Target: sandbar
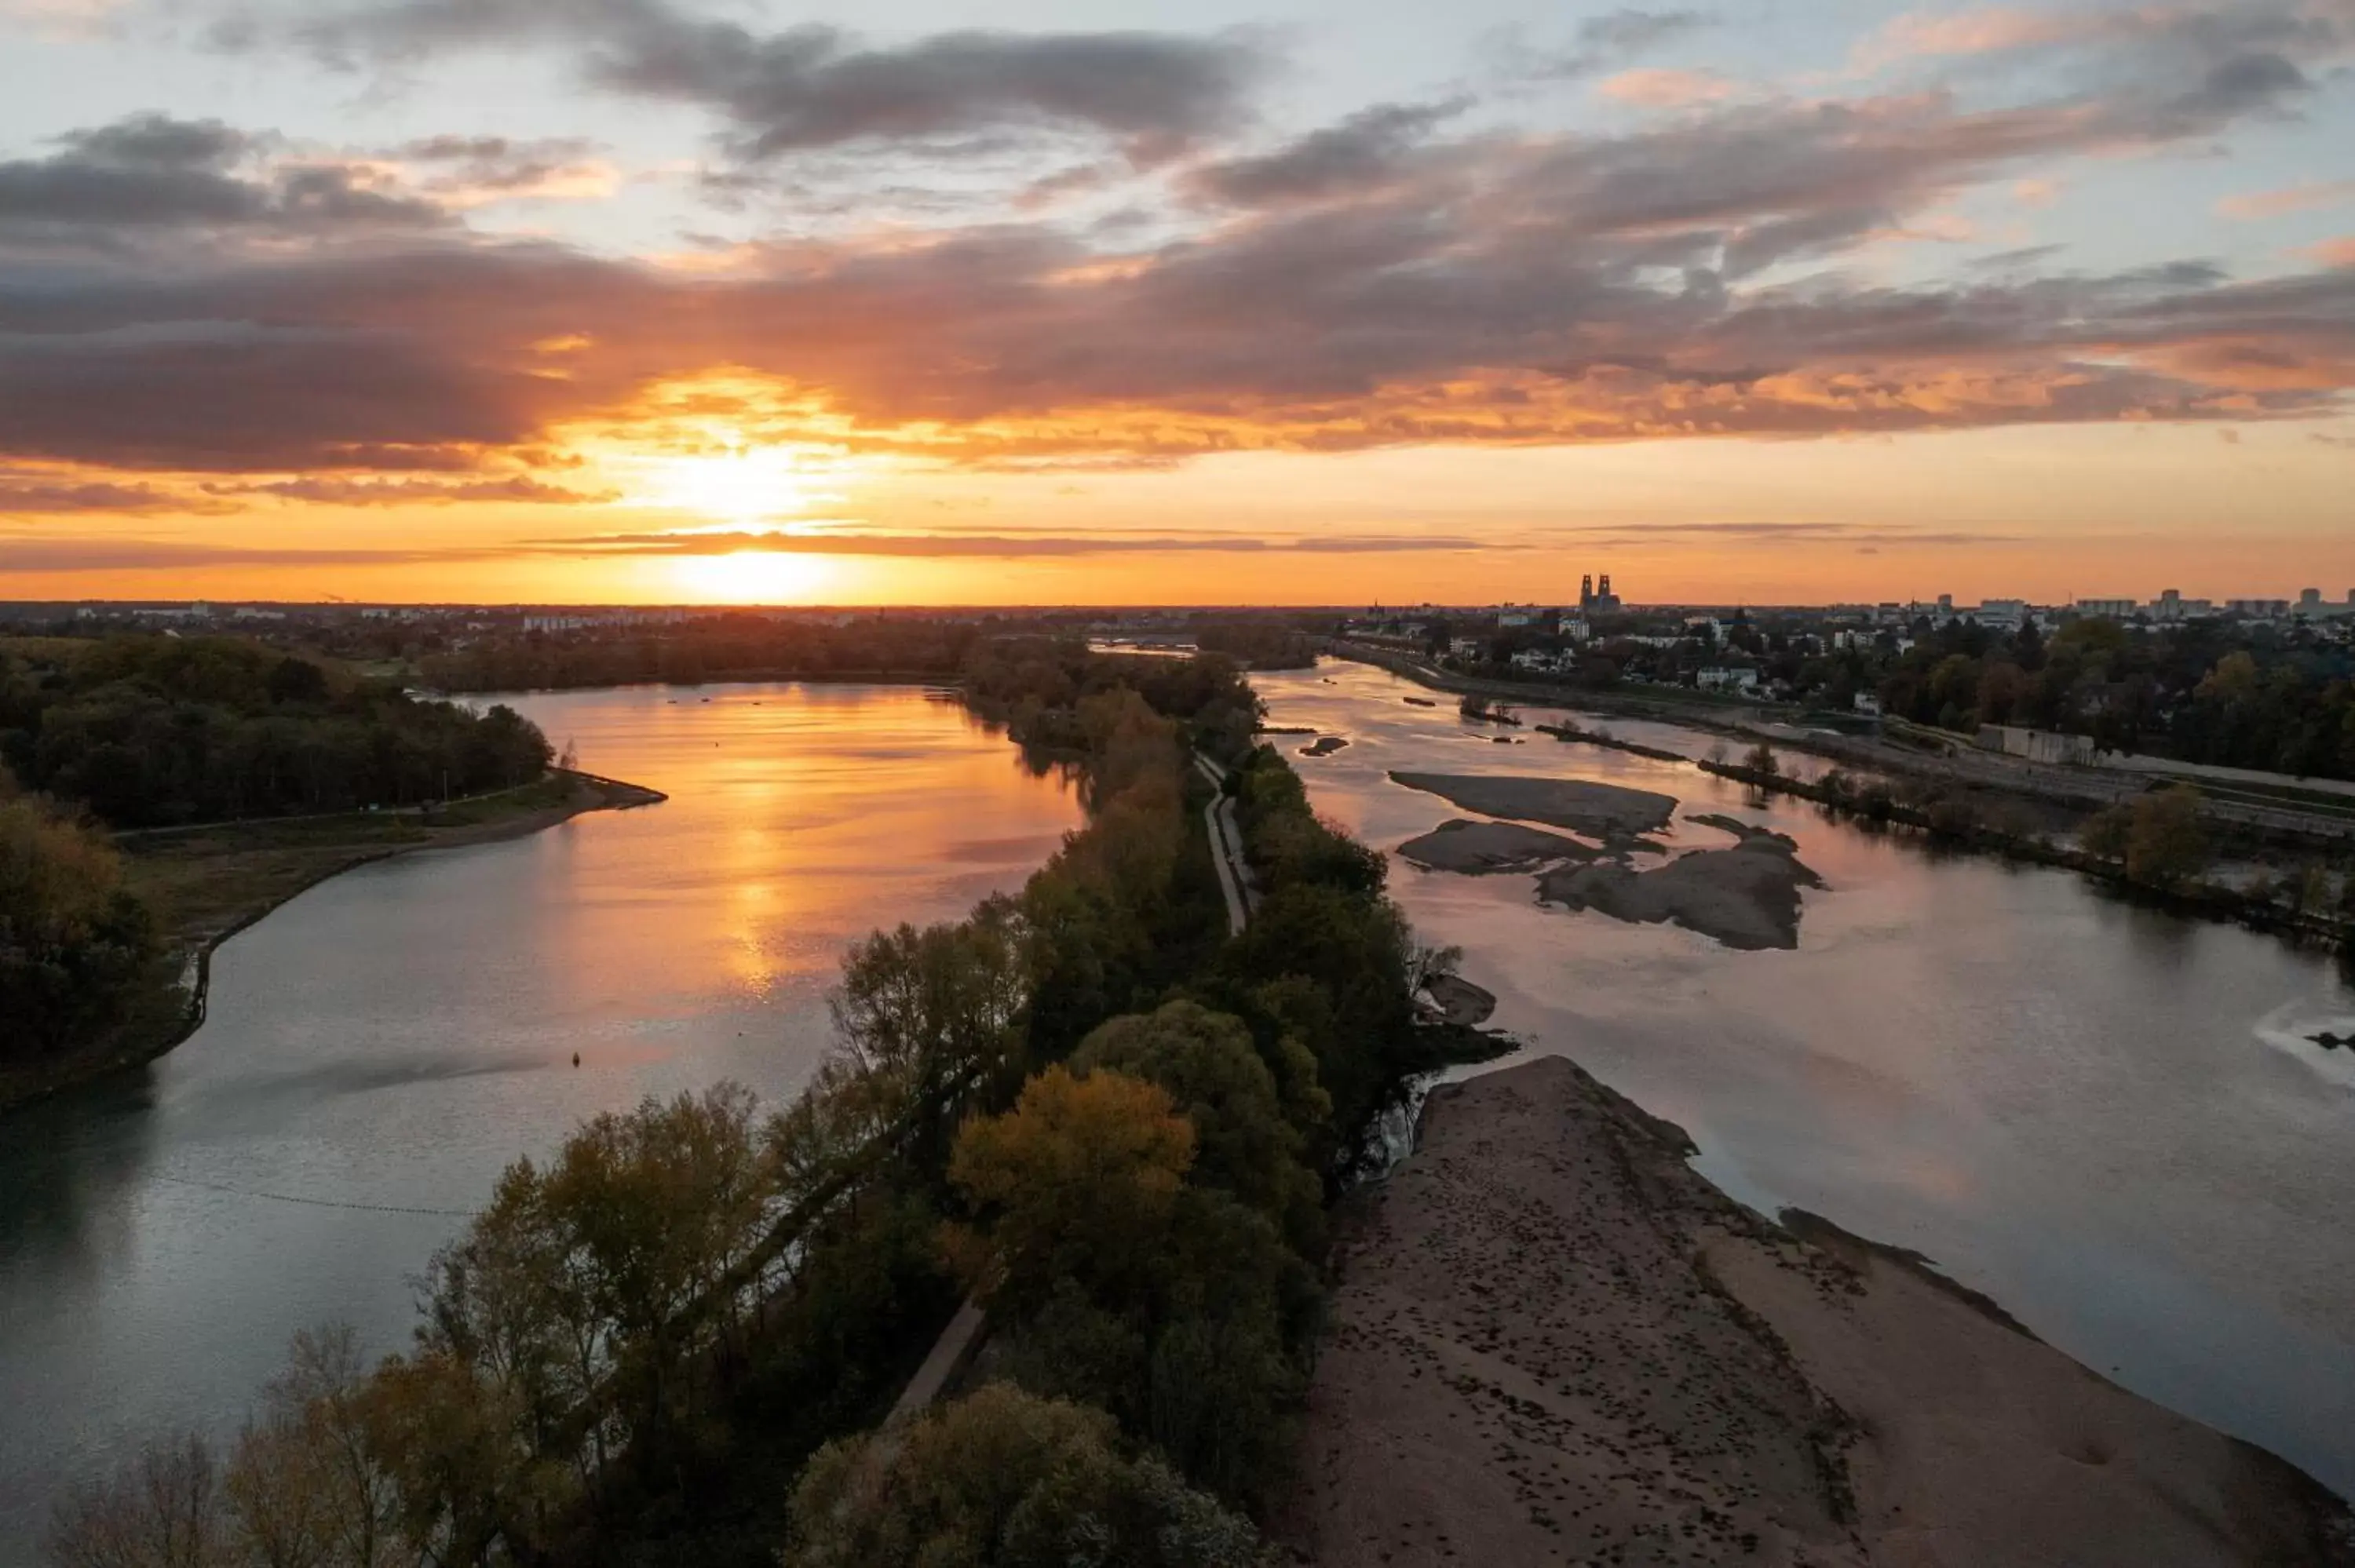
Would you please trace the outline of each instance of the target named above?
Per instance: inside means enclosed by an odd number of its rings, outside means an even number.
[[[1811,1227],[1818,1245],[1734,1202],[1689,1168],[1689,1140],[1561,1058],[1550,1056],[1432,1092],[1416,1150],[1388,1181],[1355,1193],[1337,1215],[1332,1328],[1311,1382],[1298,1483],[1273,1526],[1297,1560],[1331,1568],[1604,1563],[1640,1568],[1716,1563],[1949,1568],[2067,1563],[2073,1568],[2344,1563],[2355,1557],[2355,1524],[2343,1503],[2290,1465],[2112,1385],[1906,1255]]]
[[[1656,868],[1639,871],[1619,861],[1561,867],[1539,878],[1540,900],[1574,909],[1592,909],[1635,924],[1673,922],[1739,950],[1793,949],[1797,946],[1802,887],[1821,885],[1819,877],[1796,858],[1796,844],[1787,837],[1724,818],[1693,819],[1736,833],[1740,841],[1732,848],[1691,852]]]
[[[1628,837],[1657,831],[1668,824],[1678,802],[1674,796],[1586,780],[1520,776],[1467,776],[1392,772],[1391,779],[1407,788],[1439,796],[1457,807],[1492,816],[1540,823],[1601,838]]]
[[[1591,861],[1601,852],[1580,841],[1516,823],[1452,819],[1432,832],[1399,846],[1399,855],[1427,869],[1475,875],[1533,871],[1544,865],[1566,860]]]

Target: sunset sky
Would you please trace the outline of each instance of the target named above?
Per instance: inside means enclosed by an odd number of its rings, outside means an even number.
[[[1643,9],[1565,0],[0,0],[0,597],[671,602],[1387,602],[1559,599],[1604,569],[1636,600],[1799,602],[1924,596],[2271,595],[2355,588],[2355,0],[2233,0],[1913,8],[1854,0],[1709,0]]]

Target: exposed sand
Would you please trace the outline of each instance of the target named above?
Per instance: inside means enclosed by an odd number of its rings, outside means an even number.
[[[1433,1090],[1416,1151],[1389,1181],[1357,1195],[1340,1218],[1332,1330],[1312,1381],[1299,1488],[1276,1527],[1305,1561],[1333,1568],[1466,1568],[1564,1563],[1660,1565],[1722,1563],[1962,1568],[2345,1563],[2355,1560],[2346,1508],[2286,1465],[2116,1389],[1902,1257],[1820,1229],[1828,1247],[1806,1243],[1728,1200],[1687,1166],[1688,1139],[1556,1057]]]
[[[1571,830],[1600,839],[1626,838],[1657,831],[1668,824],[1678,802],[1674,796],[1585,780],[1519,776],[1465,776],[1394,772],[1390,777],[1401,786],[1436,795],[1463,809]]]
[[[1485,822],[1455,818],[1430,832],[1399,846],[1398,853],[1411,863],[1430,869],[1469,874],[1524,873],[1563,860],[1592,861],[1602,852],[1580,841],[1515,823]]]
[[[1592,908],[1621,920],[1641,923],[1674,922],[1738,949],[1796,948],[1802,887],[1821,885],[1820,879],[1798,859],[1794,840],[1729,819],[1706,817],[1692,820],[1735,833],[1741,842],[1730,849],[1696,851],[1642,873],[1619,861],[1556,869],[1540,877],[1540,900],[1576,909]]]

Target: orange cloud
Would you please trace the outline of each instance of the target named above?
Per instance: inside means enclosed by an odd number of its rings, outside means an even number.
[[[1873,71],[1905,58],[1981,55],[2055,43],[2083,36],[2093,26],[2086,20],[2053,16],[2015,7],[1993,7],[1954,14],[1910,13],[1895,17],[1858,48],[1859,69]]]
[[[1714,72],[1650,68],[1627,70],[1598,83],[1597,91],[1621,102],[1654,109],[1678,109],[1722,101],[1735,95],[1735,84]]]
[[[2220,216],[2244,221],[2264,219],[2335,207],[2355,199],[2355,179],[2328,182],[2307,182],[2286,188],[2224,198],[2216,205]]]

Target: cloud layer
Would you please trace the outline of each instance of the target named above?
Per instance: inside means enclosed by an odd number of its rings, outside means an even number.
[[[2041,90],[1983,98],[1933,85],[1811,99],[1653,72],[1622,130],[1587,134],[1502,130],[1466,97],[1374,106],[1272,144],[1245,135],[1270,57],[1248,41],[1147,34],[947,34],[877,46],[818,26],[763,35],[647,0],[409,0],[354,9],[245,18],[227,36],[252,48],[281,39],[350,64],[411,63],[453,48],[558,48],[603,89],[706,107],[732,158],[762,165],[857,143],[944,148],[1008,132],[1108,140],[1164,204],[1143,228],[1090,228],[1051,215],[741,246],[693,269],[485,232],[464,216],[485,201],[613,176],[592,144],[442,135],[370,153],[306,153],[265,132],[151,115],[65,134],[43,154],[0,164],[0,459],[73,469],[74,482],[20,486],[55,514],[76,493],[148,511],[174,494],[364,505],[600,499],[534,473],[571,426],[628,427],[655,391],[714,376],[767,389],[706,399],[755,439],[815,439],[929,461],[981,465],[1159,462],[1246,448],[1330,452],[1415,442],[1556,443],[1712,436],[1797,437],[2132,419],[2257,420],[2339,411],[2355,383],[2355,270],[2328,250],[2314,270],[2243,281],[2197,260],[2088,274],[2027,249],[1944,281],[1874,282],[1856,260],[1925,232],[1941,206],[1982,185],[2037,185],[2067,159],[2167,153],[2303,111],[2355,48],[2355,0],[2281,0],[2077,16],[1993,11],[1887,31],[1872,43],[1876,61],[2034,53]],[[1574,47],[1599,69],[1701,27],[1697,14],[1621,12],[1590,20]],[[2314,205],[2279,193],[2250,199],[2249,217]],[[176,492],[144,475],[214,476]]]

